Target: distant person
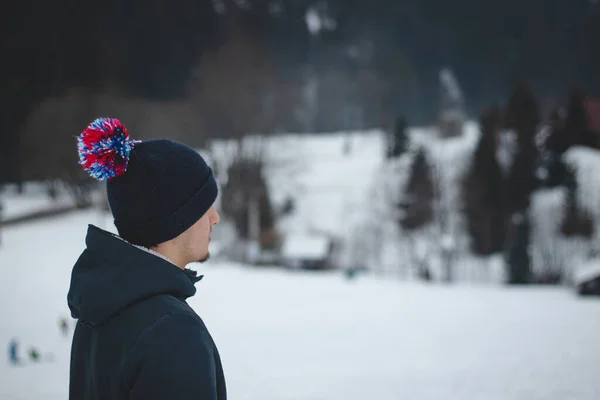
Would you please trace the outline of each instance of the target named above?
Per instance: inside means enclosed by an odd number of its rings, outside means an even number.
[[[35,363],[36,363],[40,361],[40,354],[38,350],[34,347],[32,347],[29,352],[29,356],[31,361]]]
[[[63,336],[67,337],[69,332],[69,327],[67,319],[63,317],[63,318],[60,319],[59,324],[61,332]]]
[[[3,222],[2,222],[4,218],[3,211],[3,204],[1,198],[0,200],[0,246],[2,243],[2,229]],[[0,185],[0,190],[2,187],[2,185]],[[0,191],[1,193],[1,189]]]
[[[182,144],[167,139],[133,141],[119,119],[101,118],[91,123],[78,138],[79,162],[92,177],[107,181],[107,197],[119,236],[92,225],[88,226],[85,249],[73,267],[68,302],[73,318],[78,319],[72,344],[69,395],[71,400],[122,399],[138,400],[167,399],[226,400],[226,386],[219,353],[203,321],[185,301],[196,293],[195,285],[202,277],[185,267],[190,263],[208,260],[211,228],[220,222],[220,217],[213,205],[218,194],[217,185],[211,169],[196,151]]]
[[[20,361],[18,355],[18,347],[19,345],[16,339],[12,339],[9,343],[8,349],[9,359],[9,363],[13,365],[18,365]]]

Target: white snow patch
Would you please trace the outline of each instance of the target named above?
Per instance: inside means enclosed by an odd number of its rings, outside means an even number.
[[[576,178],[579,184],[579,189],[578,200],[583,207],[594,215],[596,221],[600,221],[600,180],[598,174],[600,170],[600,151],[585,147],[577,146],[569,149],[563,156],[564,160],[575,167],[576,174]],[[600,225],[596,225],[598,229]]]
[[[322,235],[300,234],[292,234],[285,237],[281,252],[282,256],[286,259],[293,260],[322,260],[326,259],[328,254],[330,241],[327,237]]]
[[[14,218],[27,215],[34,212],[48,210],[70,206],[74,204],[72,197],[68,193],[63,190],[59,190],[56,199],[51,199],[47,193],[46,185],[38,183],[28,183],[24,185],[24,190],[22,194],[18,193],[15,185],[7,185],[0,194],[0,205],[1,211],[0,216],[0,220]]]

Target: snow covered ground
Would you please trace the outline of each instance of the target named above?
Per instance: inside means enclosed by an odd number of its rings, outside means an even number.
[[[189,302],[204,319],[219,346],[224,365],[230,398],[238,400],[333,400],[373,399],[382,400],[412,399],[559,400],[567,399],[588,400],[600,398],[599,360],[600,302],[596,299],[580,299],[564,288],[426,285],[360,276],[354,281],[345,280],[339,272],[307,273],[289,270],[245,267],[213,260],[199,269],[206,276],[198,285],[198,293]],[[69,314],[65,300],[71,268],[83,246],[87,223],[101,223],[107,229],[109,219],[92,212],[80,212],[34,224],[6,228],[0,250],[0,343],[6,345],[11,337],[18,337],[22,347],[37,346],[43,354],[53,353],[55,361],[10,368],[5,360],[0,363],[0,400],[67,399],[70,339],[59,335],[58,318]]]
[[[73,205],[73,200],[64,190],[60,190],[57,194],[57,198],[53,201],[47,194],[47,190],[44,185],[33,183],[29,183],[25,185],[24,194],[18,194],[14,185],[8,185],[0,195],[0,205],[2,205],[2,212],[0,216],[0,220],[18,217],[39,211],[51,209],[56,209],[67,206]]]

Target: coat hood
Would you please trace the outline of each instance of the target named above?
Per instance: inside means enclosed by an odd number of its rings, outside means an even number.
[[[89,224],[86,239],[86,247],[73,267],[70,287],[67,298],[72,317],[81,321],[83,325],[89,327],[101,324],[124,309],[146,298],[162,294],[169,294],[184,300],[194,295],[196,291],[194,284],[203,278],[190,269],[182,270],[170,262],[146,250],[130,244],[119,237],[95,226]]]

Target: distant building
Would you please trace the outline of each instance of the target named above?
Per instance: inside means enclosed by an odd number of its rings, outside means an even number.
[[[332,240],[327,235],[307,233],[305,234],[290,234],[285,237],[281,249],[281,260],[284,265],[291,268],[320,269],[328,268],[332,249]]]
[[[587,263],[578,267],[574,276],[574,283],[579,295],[600,295],[600,263],[596,260],[592,260]]]

